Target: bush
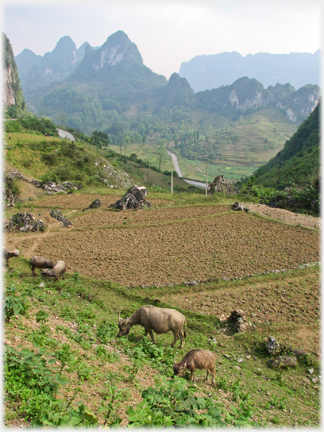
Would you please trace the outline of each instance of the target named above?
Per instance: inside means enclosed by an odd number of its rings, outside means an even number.
[[[12,120],[10,121],[6,121],[5,124],[5,132],[9,133],[14,132],[20,132],[22,128],[20,122],[16,120]]]
[[[57,136],[58,134],[56,129],[56,125],[53,123],[51,119],[44,117],[43,117],[39,119],[36,115],[29,114],[25,116],[20,118],[19,121],[24,128],[30,130],[35,130],[40,132],[44,134],[46,133],[50,135]]]

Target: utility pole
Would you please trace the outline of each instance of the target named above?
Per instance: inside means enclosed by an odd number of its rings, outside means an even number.
[[[171,194],[173,194],[173,171],[171,171]]]
[[[205,194],[207,198],[208,181],[208,160],[207,158],[207,162],[206,177],[206,193]]]

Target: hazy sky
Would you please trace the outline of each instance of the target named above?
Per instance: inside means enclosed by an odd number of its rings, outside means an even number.
[[[69,35],[76,44],[77,48],[86,40],[92,46],[101,46],[109,36],[118,30],[123,30],[137,46],[143,58],[144,64],[154,71],[169,78],[173,72],[179,72],[181,63],[201,54],[213,54],[236,51],[243,55],[261,52],[274,53],[307,52],[313,53],[321,47],[321,31],[320,27],[322,15],[321,0],[262,0],[257,1],[243,0],[201,0],[197,1],[163,0],[130,1],[122,0],[87,0],[26,1],[6,0],[2,2],[2,28],[10,40],[15,55],[27,48],[40,55],[53,50],[61,37]]]

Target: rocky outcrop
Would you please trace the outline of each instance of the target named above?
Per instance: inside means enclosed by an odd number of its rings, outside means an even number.
[[[297,367],[297,358],[294,356],[278,356],[268,361],[268,363],[269,367],[273,368],[292,367]]]
[[[238,190],[237,189],[233,184],[227,183],[224,179],[223,175],[219,175],[221,176],[216,176],[212,182],[208,184],[207,192],[210,193],[218,193],[218,192],[227,194],[231,193],[232,194],[236,194]]]
[[[150,207],[151,203],[145,199],[148,193],[146,187],[139,187],[135,185],[127,191],[125,195],[114,204],[112,204],[108,207],[113,208],[120,210],[135,209],[140,209],[144,207]]]
[[[18,74],[18,70],[15,62],[14,57],[13,51],[9,40],[5,34],[3,34],[3,69],[2,84],[3,82],[2,102],[4,107],[9,107],[12,105],[16,105],[22,108],[23,99],[22,92],[20,86],[20,82]]]
[[[50,216],[56,219],[61,222],[62,222],[64,228],[65,227],[73,226],[73,223],[62,215],[61,211],[57,210],[51,210],[50,212]]]
[[[82,184],[80,183],[68,182],[70,181],[56,183],[48,181],[49,182],[43,182],[39,180],[27,178],[17,171],[11,172],[6,173],[5,178],[10,179],[16,178],[27,182],[34,185],[35,187],[43,189],[49,194],[62,193],[70,193],[74,191],[82,189]]]
[[[95,199],[89,206],[90,207],[88,207],[83,210],[90,209],[100,208],[101,205],[101,201],[99,199]]]
[[[37,220],[32,214],[25,212],[27,213],[18,213],[16,214],[4,224],[4,229],[11,231],[17,229],[23,232],[30,231],[34,232],[37,231],[43,231],[45,228],[45,223],[41,220]]]
[[[235,332],[241,333],[245,332],[248,326],[248,324],[244,315],[244,313],[242,309],[237,309],[232,311],[227,321]]]

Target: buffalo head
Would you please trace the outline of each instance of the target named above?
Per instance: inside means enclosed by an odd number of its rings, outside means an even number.
[[[187,362],[182,362],[178,363],[174,363],[173,367],[174,375],[175,376],[182,376],[183,371],[186,367],[187,366]]]
[[[118,316],[119,322],[118,321],[119,328],[119,332],[117,336],[118,337],[124,336],[128,334],[130,330],[131,326],[129,322],[128,318],[124,319],[121,318],[119,312],[119,318]]]

